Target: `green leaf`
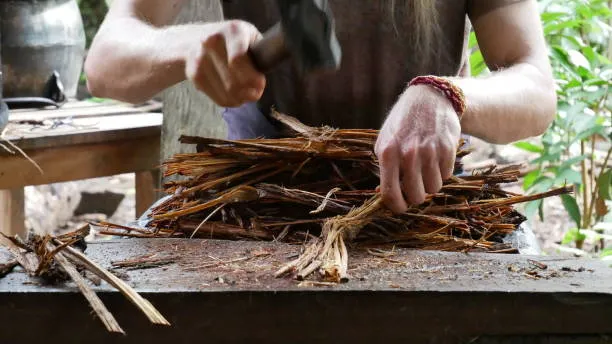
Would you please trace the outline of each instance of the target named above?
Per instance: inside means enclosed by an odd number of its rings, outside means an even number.
[[[561,153],[566,150],[566,142],[561,141],[555,143],[549,147],[548,146],[548,150],[547,154],[551,154],[556,155]]]
[[[586,68],[582,66],[578,66],[577,71],[584,81],[584,79],[589,79],[594,77],[592,73],[591,72],[590,68]]]
[[[562,43],[569,43],[570,46],[576,49],[580,49],[584,47],[586,45],[585,44],[582,39],[578,36],[564,35],[560,35],[565,41]]]
[[[575,198],[574,197],[570,195],[564,194],[565,195],[561,195],[563,205],[572,219],[573,219],[577,226],[578,227],[582,226],[581,225],[581,213]]]
[[[612,256],[612,248],[604,248],[600,253],[600,258],[602,258],[608,256]]]
[[[575,184],[581,184],[582,180],[582,176],[579,172],[568,167],[562,170],[556,175],[555,180],[555,184],[559,185],[562,184],[566,184],[570,185]]]
[[[554,184],[554,179],[550,177],[546,176],[540,176],[534,181],[530,191],[532,193],[538,193],[548,191]]]
[[[598,56],[599,54],[590,46],[586,46],[581,49],[584,56],[588,61],[591,66],[597,63],[598,61]]]
[[[603,86],[611,84],[608,81],[600,79],[592,79],[584,82],[584,85],[587,86]]]
[[[538,158],[534,159],[529,163],[533,164],[539,164],[545,162],[554,162],[559,161],[561,156],[560,153],[555,153],[557,154],[544,154]]]
[[[576,71],[574,65],[570,62],[567,54],[562,47],[558,46],[552,46],[550,51],[553,58],[559,64],[576,79],[581,79],[580,75]]]
[[[581,22],[581,20],[575,19],[573,20],[572,20],[557,22],[551,24],[545,25],[544,29],[544,33],[547,35],[552,33],[561,31],[565,29],[579,27]]]
[[[521,141],[513,144],[516,147],[529,152],[538,153],[542,153],[545,149],[542,147],[526,141]]]
[[[528,190],[534,183],[539,176],[540,178],[541,172],[541,170],[534,170],[525,175],[523,181],[523,188],[524,190]]]
[[[573,143],[581,141],[590,137],[594,135],[595,134],[599,134],[605,137],[607,134],[605,131],[605,127],[601,125],[597,125],[592,127],[591,127],[577,134],[570,142]]]
[[[530,219],[532,219],[538,211],[543,202],[542,198],[538,200],[528,202],[525,206],[525,216]]]
[[[602,174],[599,178],[598,183],[598,194],[601,199],[606,200],[612,200],[611,194],[612,182],[612,170],[608,170]]]
[[[540,221],[544,221],[544,204],[545,203],[541,202],[538,207],[538,212],[540,220]]]
[[[570,106],[563,110],[567,115],[566,121],[568,126],[573,126],[576,121],[582,120],[586,120],[586,116],[587,117],[584,113],[586,108],[589,107],[585,103],[578,101],[577,103]]]
[[[579,133],[593,127],[597,125],[597,118],[594,116],[587,114],[583,113],[581,114],[576,116],[573,126],[573,128],[574,132]]]
[[[559,164],[559,171],[561,171],[570,167],[584,160],[590,156],[589,154],[585,154],[583,155],[582,155],[565,160],[560,166]]]
[[[575,66],[580,67],[582,67],[589,71],[591,67],[588,60],[580,51],[574,50],[568,50],[567,52],[569,61]]]
[[[598,60],[599,58],[599,63],[604,64],[602,65],[610,66],[608,65],[612,64],[612,61],[605,56],[600,54],[597,54]]]
[[[484,72],[487,68],[487,66],[485,62],[482,54],[480,50],[478,50],[473,53],[472,53],[470,57],[470,61],[471,73],[475,76],[477,76]]]
[[[576,94],[570,95],[575,98],[579,98],[579,99],[592,107],[600,102],[603,98],[607,96],[608,90],[606,87],[599,87],[595,90],[581,90],[576,92]]]
[[[566,232],[563,238],[561,243],[564,245],[567,245],[573,242],[580,240],[585,240],[587,236],[580,232],[580,230],[576,228],[572,228]]]
[[[474,30],[473,32],[472,30],[469,36],[468,46],[470,49],[476,47],[478,43],[477,40]]]
[[[559,19],[567,15],[565,14],[567,13],[559,12],[543,12],[545,13],[541,13],[541,16],[542,22],[547,23],[551,22],[557,19]]]

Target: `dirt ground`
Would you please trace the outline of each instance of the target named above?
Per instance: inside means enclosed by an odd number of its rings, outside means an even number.
[[[133,174],[124,174],[105,178],[99,178],[68,183],[56,184],[54,190],[35,190],[31,188],[26,191],[26,204],[31,213],[44,210],[48,214],[49,210],[57,215],[54,221],[50,221],[47,215],[37,214],[41,218],[45,218],[44,222],[62,230],[75,228],[89,220],[99,221],[104,220],[120,224],[126,224],[135,220],[135,183]],[[545,221],[543,222],[536,218],[528,221],[529,225],[534,231],[540,246],[544,254],[555,254],[572,255],[576,252],[566,249],[560,252],[560,242],[564,234],[571,224],[570,220],[558,198],[550,198],[545,201]],[[526,162],[530,157],[523,152],[511,146],[497,146],[488,144],[478,140],[472,140],[474,150],[465,160],[466,166],[477,165],[485,161],[495,161],[501,164]],[[82,198],[58,201],[58,195],[69,193],[74,195],[80,192],[97,193],[93,199],[100,199],[100,193],[108,192],[113,193],[111,203],[116,202],[118,195],[124,197],[120,201],[115,211],[106,214],[94,211],[90,211],[84,214],[74,215],[71,212],[78,208],[83,208]],[[521,185],[519,183],[506,186],[516,192],[522,192]],[[95,204],[85,204],[84,211],[88,208],[96,208]],[[97,203],[95,200],[88,203]],[[51,194],[56,194],[54,199]]]

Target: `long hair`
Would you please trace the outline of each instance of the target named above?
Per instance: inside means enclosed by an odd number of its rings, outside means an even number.
[[[436,0],[390,0],[392,18],[393,24],[397,32],[397,23],[408,15],[413,19],[411,25],[414,38],[414,52],[420,56],[434,56],[435,59],[441,59],[444,54],[441,50],[441,27],[439,22],[438,9],[436,5]]]

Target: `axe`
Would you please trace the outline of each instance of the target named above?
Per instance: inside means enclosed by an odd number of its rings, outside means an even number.
[[[286,60],[292,57],[300,75],[324,71],[335,71],[340,67],[341,49],[335,34],[333,16],[327,0],[277,0],[277,4],[280,11],[281,20],[274,26],[263,34],[263,38],[249,49],[248,54],[256,69],[263,73],[267,73]],[[255,103],[248,103],[236,108],[227,108],[223,110],[223,117],[228,126],[228,139],[232,140],[259,137],[277,137],[279,133],[268,116],[264,115]]]
[[[327,0],[277,0],[281,20],[274,26],[263,34],[263,38],[250,48],[248,53],[256,69],[263,73],[268,72],[287,59],[293,58],[300,73],[304,74],[322,70],[335,70],[339,68],[341,57],[341,50],[334,31],[334,18]]]

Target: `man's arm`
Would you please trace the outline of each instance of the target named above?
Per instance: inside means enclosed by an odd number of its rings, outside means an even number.
[[[381,177],[381,194],[386,205],[395,212],[404,212],[410,204],[419,204],[424,201],[426,192],[432,194],[439,191],[445,179],[452,175],[457,145],[461,131],[493,143],[506,143],[540,134],[548,127],[555,115],[556,98],[552,76],[535,0],[527,0],[500,7],[476,18],[473,23],[485,61],[494,72],[489,76],[481,78],[469,78],[457,77],[452,79],[465,92],[467,108],[460,122],[456,112],[448,99],[432,87],[425,85],[415,85],[408,87],[391,110],[381,129],[375,148],[380,163]],[[486,0],[479,0],[486,4]]]
[[[178,14],[183,4],[184,0],[123,0],[114,1],[101,27],[93,41],[85,65],[89,91],[95,96],[110,98],[135,103],[147,100],[168,87],[187,79],[220,106],[234,106],[259,99],[265,87],[265,76],[254,69],[247,54],[248,47],[261,37],[261,33],[250,23],[236,20],[178,25],[169,25]]]
[[[184,32],[194,29],[186,26],[165,27],[175,18],[183,4],[182,0],[123,0],[113,2],[103,22],[90,47],[84,68],[87,78],[89,91],[95,96],[112,98],[132,102],[139,102],[147,100],[165,88],[184,79],[184,65],[181,55],[188,43],[189,35]]]
[[[543,133],[554,118],[556,110],[556,96],[553,79],[536,1],[528,0],[501,7],[480,16],[472,22],[485,61],[493,72],[490,76],[479,78],[457,78],[453,80],[463,90],[466,96],[467,110],[462,119],[461,124],[463,132],[493,143],[504,144]]]

